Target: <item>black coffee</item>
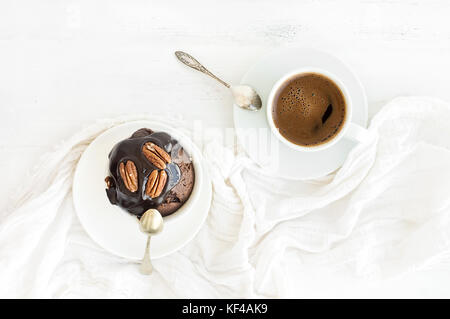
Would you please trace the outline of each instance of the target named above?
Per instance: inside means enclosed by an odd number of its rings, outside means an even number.
[[[307,73],[292,77],[278,90],[272,111],[273,120],[281,135],[291,142],[301,146],[315,146],[326,142],[338,134],[345,120],[346,105],[344,95],[336,84],[330,79],[322,75],[314,73]]]

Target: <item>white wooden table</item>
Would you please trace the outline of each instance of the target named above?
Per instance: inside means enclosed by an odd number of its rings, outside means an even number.
[[[180,112],[188,119],[201,119],[207,127],[232,127],[231,98],[225,90],[207,77],[191,72],[174,60],[173,53],[177,48],[190,52],[224,79],[237,82],[254,60],[275,48],[290,46],[310,46],[331,52],[349,64],[360,77],[367,91],[371,117],[388,100],[399,95],[433,95],[450,101],[449,79],[450,68],[450,1],[397,0],[335,1],[331,0],[277,1],[186,1],[112,0],[108,1],[70,0],[63,1],[1,0],[0,5],[0,165],[2,172],[0,207],[5,207],[25,176],[24,169],[33,165],[36,159],[60,141],[96,119],[132,112]],[[343,278],[309,278],[306,274],[303,282],[291,287],[297,297],[337,297],[450,296],[450,269],[418,272],[394,281],[370,284],[353,283]]]

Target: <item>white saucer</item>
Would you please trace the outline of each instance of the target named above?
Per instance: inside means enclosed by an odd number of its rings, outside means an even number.
[[[289,48],[276,51],[258,61],[241,80],[241,84],[248,84],[255,88],[260,95],[263,103],[262,109],[257,112],[249,112],[234,105],[234,122],[239,141],[252,159],[263,167],[271,168],[270,174],[290,179],[310,179],[324,176],[338,169],[343,163],[349,152],[356,144],[352,141],[344,139],[327,149],[322,151],[303,153],[290,148],[277,140],[270,130],[266,116],[266,101],[274,83],[285,74],[294,69],[305,67],[315,67],[329,71],[339,77],[348,90],[352,100],[353,108],[352,122],[367,127],[368,109],[367,100],[364,89],[358,78],[344,63],[328,53],[308,48]],[[255,141],[265,141],[263,150],[255,149]],[[269,152],[265,150],[267,145],[274,145],[275,142],[277,155],[273,150]]]
[[[193,191],[189,199],[175,214],[164,218],[164,230],[152,239],[151,248],[151,255],[153,259],[165,256],[179,249],[186,244],[196,235],[206,218],[209,210],[212,194],[211,183],[200,152],[190,139],[173,128],[152,121],[136,121],[111,128],[96,138],[87,148],[81,157],[75,173],[73,185],[73,199],[75,208],[81,223],[91,238],[102,247],[113,254],[130,259],[138,260],[143,257],[147,237],[139,230],[137,218],[132,216],[117,206],[111,205],[106,195],[104,178],[108,175],[108,155],[113,146],[118,142],[130,136],[135,131],[141,128],[150,128],[155,131],[164,131],[170,134],[180,142],[193,158],[196,178]]]

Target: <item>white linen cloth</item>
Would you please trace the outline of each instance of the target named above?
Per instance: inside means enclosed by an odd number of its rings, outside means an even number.
[[[450,105],[436,99],[411,97],[394,99],[372,119],[369,130],[371,138],[353,149],[342,168],[330,176],[314,181],[288,181],[267,176],[241,152],[234,152],[214,140],[206,141],[203,152],[210,168],[213,184],[213,200],[207,220],[195,239],[177,253],[154,261],[155,273],[149,277],[140,276],[135,263],[110,255],[92,241],[80,226],[72,205],[71,187],[74,170],[81,153],[93,139],[108,128],[130,120],[150,118],[146,115],[100,121],[82,131],[63,143],[33,170],[29,186],[24,188],[16,205],[9,209],[0,223],[0,297],[113,298],[118,297],[153,298],[160,297],[290,297],[303,288],[298,274],[311,272],[346,273],[365,278],[385,278],[421,268],[448,264],[450,255]],[[189,131],[188,124],[179,119],[176,126]]]

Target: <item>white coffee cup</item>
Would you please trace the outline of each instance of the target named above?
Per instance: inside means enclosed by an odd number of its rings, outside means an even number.
[[[318,68],[308,67],[295,70],[286,74],[275,83],[268,97],[267,102],[266,114],[269,125],[274,135],[281,141],[288,146],[299,151],[308,152],[323,150],[335,144],[342,138],[348,138],[360,142],[367,138],[368,130],[356,124],[351,122],[352,116],[352,101],[347,89],[340,79],[330,72]],[[308,73],[312,73],[324,76],[336,84],[343,94],[346,106],[345,118],[339,132],[328,140],[322,143],[312,146],[302,146],[294,143],[285,138],[279,131],[274,122],[272,112],[273,107],[275,107],[277,100],[277,94],[282,87],[293,78]]]

